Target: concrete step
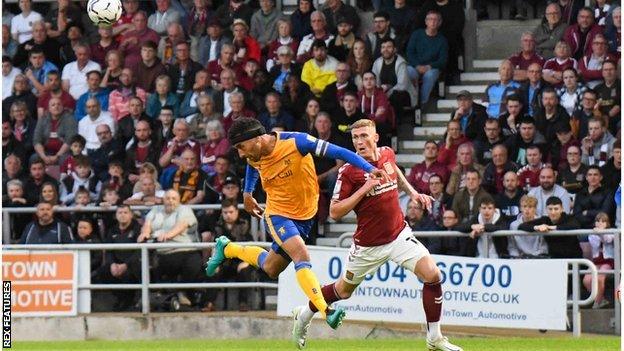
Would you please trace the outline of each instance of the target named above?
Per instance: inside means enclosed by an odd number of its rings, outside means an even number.
[[[406,153],[402,154],[397,154],[396,157],[397,163],[401,164],[405,164],[409,165],[409,167],[413,166],[414,164],[422,162],[424,160],[424,156],[420,153]]]
[[[437,138],[441,138],[444,134],[446,130],[446,128],[442,126],[438,127],[415,127],[414,130],[414,135],[417,137]]]
[[[425,146],[426,141],[424,140],[406,140],[400,142],[400,149],[403,150],[423,150]]]
[[[486,91],[487,85],[483,84],[485,85],[457,85],[449,86],[448,89],[448,93],[451,94],[456,94],[462,90],[466,90],[474,94],[482,94]]]
[[[448,113],[428,113],[424,115],[424,121],[427,122],[440,122],[445,123],[449,121],[450,117]],[[430,126],[426,124],[425,124],[422,126]]]
[[[483,69],[490,69],[494,71],[497,71],[499,66],[503,59],[497,60],[487,59],[489,60],[479,60],[479,59],[473,61],[473,66],[474,68]]]
[[[454,99],[441,99],[437,101],[437,106],[438,110],[443,109],[455,109],[457,106],[457,101]],[[487,105],[487,102],[484,102],[480,99],[474,99],[474,102],[485,105]]]
[[[536,20],[519,21],[507,20],[497,20],[481,21],[477,22],[477,31],[476,35],[477,51],[477,57],[481,59],[497,60],[500,63],[499,59],[508,57],[515,52],[518,52],[520,48],[520,38],[522,33],[526,31],[533,31],[539,24],[541,20]]]
[[[487,81],[495,81],[499,80],[499,74],[496,72],[469,72],[467,73],[461,73],[461,78],[460,78],[462,83],[478,82]]]

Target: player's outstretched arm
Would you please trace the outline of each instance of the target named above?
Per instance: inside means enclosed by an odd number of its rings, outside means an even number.
[[[297,149],[303,154],[311,153],[316,156],[321,157],[327,157],[335,159],[339,159],[351,164],[369,173],[370,173],[376,169],[362,157],[351,151],[331,143],[314,137],[305,133],[294,133],[289,133],[290,136],[295,138]]]

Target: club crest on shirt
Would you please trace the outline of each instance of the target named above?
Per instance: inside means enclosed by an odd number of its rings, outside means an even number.
[[[385,162],[383,165],[384,168],[387,174],[392,174],[394,173],[394,169],[391,163],[389,162]]]

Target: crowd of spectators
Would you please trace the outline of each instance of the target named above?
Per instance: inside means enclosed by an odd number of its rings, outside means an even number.
[[[329,0],[318,10],[311,0],[299,0],[295,12],[284,15],[272,0],[248,1],[158,0],[154,3],[123,0],[124,15],[112,28],[94,27],[78,4],[65,0],[44,4],[20,0],[18,12],[3,11],[3,205],[9,207],[37,207],[36,216],[16,215],[11,223],[11,239],[23,243],[210,241],[222,234],[233,240],[252,240],[247,214],[237,211],[245,166],[226,138],[229,127],[240,116],[257,118],[268,131],[302,131],[352,150],[348,126],[362,117],[375,120],[382,145],[389,145],[398,128],[412,124],[406,110],[431,106],[436,81],[458,82],[464,18],[461,2],[449,0],[358,2],[357,8],[338,0]],[[456,255],[502,257],[593,257],[609,265],[608,238],[566,237],[498,237],[486,245],[479,237],[484,232],[512,228],[540,231],[594,227],[596,221],[619,224],[614,196],[620,181],[621,156],[620,135],[621,82],[618,78],[620,51],[620,7],[597,0],[596,8],[572,7],[577,1],[560,0],[547,5],[543,22],[533,31],[520,35],[520,51],[500,64],[498,81],[488,85],[483,102],[475,99],[470,91],[460,91],[443,139],[426,141],[423,162],[412,167],[408,178],[415,188],[436,198],[430,213],[410,202],[406,211],[410,225],[417,230],[454,229],[471,234],[465,237],[428,240],[430,252]],[[207,251],[159,250],[154,280],[202,281],[201,267]],[[93,263],[94,279],[105,282],[137,282],[137,254],[108,252]],[[319,220],[323,224],[340,161],[315,160],[321,193]],[[256,279],[252,268],[239,261],[227,263],[218,279]],[[118,206],[116,213],[53,213],[54,206]],[[117,309],[129,309],[134,294],[120,291]],[[372,29],[363,27],[359,13],[374,8]],[[222,210],[192,211],[188,204],[222,204]],[[138,219],[128,206],[155,206]],[[206,310],[214,310],[214,296],[210,294],[201,301]],[[198,304],[185,295],[179,296],[184,304]],[[246,308],[247,296],[241,296],[241,309]],[[262,189],[254,194],[263,201]]]

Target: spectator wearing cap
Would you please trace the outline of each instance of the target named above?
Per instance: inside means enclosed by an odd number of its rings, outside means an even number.
[[[578,66],[579,72],[589,88],[594,88],[601,83],[603,78],[602,73],[602,64],[607,61],[612,61],[617,62],[617,59],[608,53],[608,42],[604,35],[598,33],[593,39],[592,45],[593,51],[591,55],[584,55],[578,62]]]
[[[337,19],[337,30],[335,38],[328,43],[328,53],[339,61],[344,63],[355,42],[356,38],[355,34],[353,32],[353,25],[345,17],[341,17]]]
[[[533,145],[537,145],[544,150],[546,141],[541,133],[536,128],[534,119],[530,117],[526,116],[519,120],[518,134],[511,136],[506,139],[505,143],[509,151],[510,160],[520,166],[526,165],[526,151],[529,146]]]
[[[246,23],[250,23],[254,11],[253,8],[242,0],[230,0],[228,1],[224,1],[217,9],[215,13],[214,18],[219,20],[223,28],[230,28],[236,19],[242,19]]]
[[[275,0],[260,0],[260,9],[255,12],[251,18],[250,27],[250,35],[257,40],[261,48],[266,48],[272,41],[276,39],[278,35],[277,26],[277,22],[283,15],[280,11],[275,8]]]
[[[535,122],[537,130],[544,136],[547,141],[554,140],[556,137],[554,129],[555,124],[560,123],[569,123],[570,119],[569,115],[563,107],[559,103],[559,98],[554,90],[549,88],[550,89],[544,89],[542,93],[542,103],[543,107],[536,112],[535,117]]]
[[[148,40],[141,45],[141,59],[133,69],[136,82],[136,86],[144,90],[149,93],[153,93],[155,89],[155,82],[157,77],[161,75],[166,75],[167,72],[165,66],[160,61],[157,56],[157,43]]]
[[[408,63],[408,73],[412,81],[415,86],[420,86],[420,105],[424,106],[428,101],[435,84],[442,70],[446,67],[448,56],[448,43],[446,39],[439,31],[440,26],[442,22],[442,17],[440,13],[436,11],[430,11],[426,16],[426,28],[417,30],[413,32],[408,42],[406,51]],[[422,85],[418,82],[422,77]]]
[[[174,23],[180,23],[181,18],[181,14],[171,6],[171,0],[156,0],[156,10],[153,14],[149,16],[147,23],[148,27],[153,30],[159,35],[163,37],[167,34],[166,32],[169,24]]]
[[[589,121],[588,128],[588,136],[581,140],[582,158],[582,162],[587,165],[594,165],[603,166],[612,155],[613,153],[613,146],[616,140],[612,134],[607,129],[603,118],[594,118]]]
[[[315,40],[312,46],[313,58],[307,61],[304,65],[302,71],[301,80],[309,86],[312,93],[318,97],[320,97],[326,86],[336,81],[336,77],[335,73],[338,62],[335,58],[327,55],[327,46],[324,40]]]
[[[281,108],[281,103],[279,93],[271,92],[265,96],[265,105],[266,111],[258,115],[258,119],[266,130],[272,130],[275,126],[280,125],[284,126],[287,131],[294,130],[295,122],[293,117],[286,111]]]
[[[442,183],[446,184],[449,177],[449,172],[445,165],[440,163],[437,161],[438,153],[438,146],[435,141],[429,140],[425,142],[423,154],[424,158],[423,162],[416,164],[412,167],[409,175],[407,178],[408,182],[420,193],[426,194],[430,194],[430,179],[433,175],[437,175]]]
[[[86,73],[87,79],[88,91],[82,94],[76,102],[76,106],[74,114],[77,121],[80,121],[86,114],[86,101],[90,98],[94,97],[100,102],[101,110],[108,111],[110,93],[108,89],[100,87],[100,84],[102,79],[102,75],[100,71],[95,70]]]
[[[45,54],[41,46],[35,46],[29,53],[29,63],[25,69],[24,74],[29,80],[32,87],[32,92],[38,96],[46,90],[46,86],[49,72],[58,71],[58,67],[46,59]]]
[[[149,41],[153,43],[157,43],[161,40],[159,34],[147,26],[147,14],[143,11],[137,11],[132,18],[132,24],[135,29],[124,33],[120,43],[119,48],[124,55],[124,67],[134,68],[141,60],[141,53],[143,44]]]
[[[75,56],[76,54],[76,60],[65,65],[62,72],[62,83],[63,89],[69,92],[75,100],[79,99],[81,95],[88,91],[88,87],[86,73],[94,70],[101,71],[101,68],[99,64],[90,60],[90,48],[85,44],[79,43],[74,46]]]
[[[552,165],[555,170],[566,165],[567,161],[567,152],[569,147],[574,146],[580,147],[580,143],[577,138],[575,138],[569,123],[561,122],[555,125],[554,128],[557,139],[550,142],[550,146],[549,153],[545,154],[547,161]],[[580,161],[580,150],[578,154]]]
[[[373,60],[378,59],[381,55],[381,45],[383,40],[389,38],[396,40],[397,38],[395,31],[391,26],[389,13],[380,10],[373,15],[373,31],[369,32],[365,37],[366,47],[372,55]]]
[[[13,59],[14,67],[23,67],[28,60],[28,55],[34,46],[40,46],[46,55],[47,59],[59,67],[62,63],[60,56],[60,45],[58,41],[48,36],[45,24],[43,21],[37,21],[32,24],[32,38],[20,44],[19,45]]]
[[[209,62],[218,60],[222,49],[223,45],[227,43],[231,43],[230,37],[224,34],[223,28],[218,18],[212,17],[209,21],[207,26],[206,33],[199,38],[198,49],[198,61],[202,66],[206,67]],[[193,57],[193,47],[191,50],[191,57]]]
[[[564,33],[563,40],[568,43],[572,57],[579,61],[585,55],[590,56],[593,52],[592,42],[595,36],[603,33],[603,28],[595,23],[592,8],[585,7],[579,10],[576,20],[576,23],[568,27]]]
[[[311,25],[312,29],[312,33],[304,36],[301,41],[297,51],[297,62],[304,63],[313,57],[313,45],[316,40],[323,40],[327,46],[335,36],[328,30],[326,17],[324,13],[320,11],[314,11],[310,16]]]
[[[261,49],[260,45],[253,37],[249,35],[249,27],[245,21],[241,19],[235,19],[232,25],[233,38],[232,42],[235,48],[234,62],[244,65],[249,60],[254,60],[257,62],[261,62]]]
[[[527,71],[530,65],[536,63],[543,67],[545,60],[543,57],[536,53],[535,48],[535,35],[531,32],[524,32],[521,37],[521,51],[508,58],[514,67],[514,80],[520,82],[526,81],[528,78]]]
[[[532,117],[533,117],[538,109],[542,107],[541,100],[542,102],[542,93],[543,89],[550,86],[542,77],[542,66],[538,63],[532,63],[527,67],[526,72],[527,80],[521,84],[518,94],[523,98],[523,105],[525,108],[525,113]]]
[[[22,244],[66,244],[75,242],[70,228],[64,223],[55,218],[53,212],[53,204],[45,202],[40,202],[36,207],[35,220],[27,225],[22,234],[19,243]]]
[[[40,94],[37,100],[37,115],[39,119],[44,115],[47,107],[48,107],[50,99],[54,97],[59,98],[64,109],[71,113],[76,107],[76,102],[72,96],[69,93],[62,89],[61,73],[58,71],[50,71],[47,75],[47,82],[45,86],[46,89]]]
[[[157,55],[163,64],[168,66],[176,62],[176,58],[177,44],[181,42],[186,42],[186,37],[182,25],[176,22],[168,24],[166,31],[167,35],[163,37],[157,42],[158,46],[157,51]]]
[[[599,103],[599,109],[605,119],[608,120],[608,129],[613,135],[617,135],[618,131],[620,130],[621,122],[620,114],[621,110],[621,82],[618,75],[617,64],[613,61],[605,61],[602,66],[602,75],[604,82],[595,87]]]
[[[378,84],[388,96],[398,118],[402,121],[403,110],[405,106],[414,106],[418,101],[416,89],[409,79],[407,60],[397,53],[396,42],[392,39],[386,38],[381,41],[381,56],[373,63],[371,71],[376,74]]]
[[[336,33],[337,25],[337,18],[343,17],[347,19],[353,26],[353,32],[357,33],[359,29],[360,23],[360,19],[355,8],[350,5],[346,4],[341,0],[329,0],[324,4],[325,6],[323,12],[327,20],[327,25],[329,32]]]
[[[488,106],[486,110],[489,117],[493,118],[497,118],[504,113],[504,103],[508,95],[517,94],[521,84],[513,80],[514,74],[514,67],[509,60],[503,60],[498,67],[499,81],[488,85],[485,91],[485,102],[488,102]]]
[[[456,95],[457,107],[451,114],[451,119],[460,122],[461,131],[467,138],[473,140],[482,139],[485,137],[484,132],[485,122],[487,118],[486,108],[483,106],[474,102],[472,94],[466,90],[462,90]]]

